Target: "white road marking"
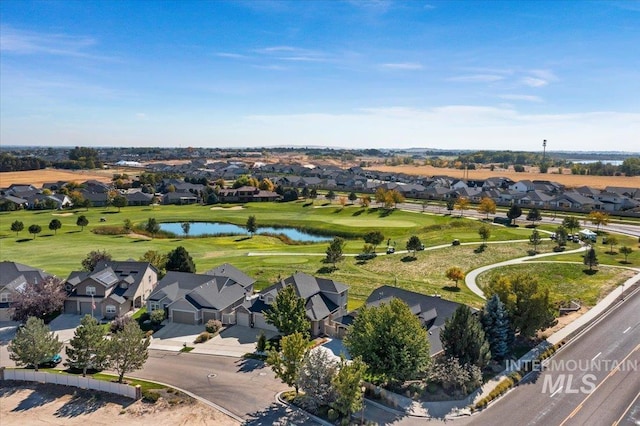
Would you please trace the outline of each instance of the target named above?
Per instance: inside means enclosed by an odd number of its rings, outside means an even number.
[[[592,358],[592,362],[593,361],[602,354],[601,353],[600,351],[599,353]]]
[[[551,398],[555,396],[555,395],[563,389],[563,386],[561,386],[561,387],[550,395]]]
[[[628,332],[631,328],[632,327],[627,327],[623,332],[622,334],[626,334],[626,332]]]

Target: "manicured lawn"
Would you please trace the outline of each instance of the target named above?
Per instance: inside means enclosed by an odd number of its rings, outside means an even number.
[[[478,281],[481,288],[498,275],[511,275],[517,273],[523,273],[536,278],[541,286],[548,288],[553,302],[577,300],[588,306],[593,306],[607,294],[626,281],[630,277],[636,272],[625,269],[600,266],[595,274],[589,274],[585,272],[586,266],[579,264],[559,263],[530,262],[525,264],[508,266],[491,270],[479,276]]]
[[[256,235],[251,239],[244,236],[151,238],[139,235],[99,235],[90,231],[103,226],[122,226],[126,218],[140,226],[153,216],[158,222],[219,221],[244,225],[249,215],[255,215],[258,226],[293,226],[328,234],[335,232],[354,236],[346,244],[345,253],[354,254],[361,252],[364,244],[361,235],[372,230],[380,230],[386,238],[376,251],[384,253],[387,240],[396,245],[396,250],[404,250],[410,236],[417,235],[426,246],[449,245],[454,238],[464,242],[479,242],[478,229],[484,222],[470,219],[400,211],[389,212],[376,208],[364,209],[358,206],[321,205],[301,201],[290,203],[250,203],[241,208],[230,206],[182,206],[124,207],[119,214],[116,208],[93,208],[74,211],[25,211],[0,213],[0,246],[3,260],[10,260],[41,268],[65,279],[70,272],[81,268],[80,262],[90,250],[106,250],[117,259],[139,259],[148,249],[166,253],[180,245],[186,248],[194,260],[198,272],[202,273],[225,262],[229,262],[257,279],[256,288],[260,289],[297,271],[324,276],[343,282],[350,287],[349,307],[354,308],[360,305],[374,288],[383,285],[394,285],[427,294],[440,294],[445,298],[478,306],[482,301],[467,290],[462,282],[458,292],[444,276],[446,269],[454,265],[459,266],[466,272],[476,267],[515,257],[526,256],[531,247],[527,242],[491,245],[483,252],[474,253],[475,246],[447,247],[441,250],[418,252],[416,261],[404,259],[404,254],[381,256],[364,263],[348,256],[338,266],[338,270],[331,273],[323,262],[327,243],[301,244],[287,244],[275,237]],[[531,229],[491,226],[492,234],[488,241],[527,240],[531,234]],[[44,231],[34,240],[26,229],[32,224],[39,224]],[[21,220],[26,228],[18,236],[9,229],[14,220]],[[63,224],[56,234],[48,230],[48,222],[57,217]],[[79,215],[86,215],[90,224],[82,231],[75,223]],[[538,251],[550,251],[551,243],[545,242]],[[278,253],[268,257],[264,253]],[[99,222],[102,216],[107,222]]]
[[[601,243],[602,237],[598,238],[598,243],[594,245],[597,255],[599,263],[603,265],[614,265],[621,266],[640,267],[640,249],[637,238],[623,235],[616,235],[619,242],[614,248],[614,254],[610,253],[611,246],[606,244]],[[549,258],[550,260],[579,262],[583,262],[583,253],[575,253],[573,254],[561,254]],[[620,253],[620,247],[625,246],[632,248],[633,251],[630,255],[629,253],[626,264],[624,255]]]

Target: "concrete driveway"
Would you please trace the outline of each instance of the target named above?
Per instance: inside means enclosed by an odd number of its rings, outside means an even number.
[[[227,356],[238,358],[242,357],[246,353],[254,352],[257,340],[260,333],[259,329],[235,325],[226,327],[222,331],[207,342],[197,344],[193,343],[197,336],[206,329],[201,325],[192,325],[173,323],[168,323],[161,329],[154,334],[150,348],[155,349],[173,351],[180,351],[185,345],[195,348],[190,352],[194,353]],[[265,336],[268,338],[275,336],[276,332],[264,330]]]
[[[49,324],[49,327],[58,337],[60,341],[66,343],[74,337],[75,330],[80,324],[80,322],[84,315],[62,314],[53,319]]]

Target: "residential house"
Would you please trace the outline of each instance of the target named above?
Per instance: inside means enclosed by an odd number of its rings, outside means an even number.
[[[275,301],[278,292],[288,286],[293,286],[297,295],[305,300],[305,306],[307,317],[311,323],[311,335],[314,337],[322,335],[337,335],[342,324],[336,320],[347,314],[347,303],[348,289],[346,285],[329,279],[316,277],[300,272],[298,272],[265,289],[238,308],[237,313],[237,320],[239,324],[267,330],[278,331],[275,327],[267,323],[265,317],[265,312]]]
[[[431,356],[443,351],[440,339],[440,333],[445,323],[446,319],[450,318],[461,304],[443,299],[439,296],[430,296],[387,285],[384,285],[374,290],[370,295],[365,302],[365,306],[371,307],[387,303],[394,298],[401,300],[408,305],[412,313],[418,317],[421,323],[428,331]],[[357,316],[357,311],[350,314],[352,317]]]
[[[280,195],[271,191],[261,190],[252,186],[243,186],[238,188],[220,189],[218,195],[220,202],[225,203],[243,203],[255,201],[275,201],[280,199]]]
[[[225,264],[209,271],[205,274],[195,274],[183,272],[169,271],[149,297],[147,303],[147,308],[150,312],[157,309],[164,309],[170,322],[190,324],[202,324],[211,319],[219,320],[224,324],[236,324],[236,309],[246,301],[248,296],[252,294],[255,280],[249,277],[229,264]]]
[[[16,294],[23,290],[28,283],[36,284],[51,276],[44,271],[33,267],[18,263],[9,261],[2,261],[0,264],[0,321],[8,321],[12,320],[13,310],[11,306]]]
[[[535,185],[532,181],[528,180],[522,180],[520,181],[515,183],[509,186],[509,190],[510,189],[517,192],[528,192],[533,191],[536,189]]]
[[[125,314],[133,309],[142,307],[157,284],[157,270],[148,262],[130,261],[113,261],[101,262],[92,272],[80,271],[75,271],[70,274],[65,284],[68,295],[64,305],[64,312],[72,314],[91,314],[97,317],[111,319]]]

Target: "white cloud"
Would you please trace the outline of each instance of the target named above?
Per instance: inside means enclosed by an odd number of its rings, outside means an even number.
[[[448,81],[459,82],[468,82],[472,83],[477,82],[484,82],[486,83],[500,81],[505,79],[504,75],[492,74],[475,74],[471,75],[465,75],[461,76],[451,77],[447,79]]]
[[[381,64],[381,67],[386,69],[399,70],[420,70],[424,68],[421,64],[417,63],[405,62],[401,63],[389,63]]]
[[[225,52],[218,52],[217,54],[216,52],[216,56],[227,58],[236,59],[243,59],[248,57],[245,55],[235,53]]]
[[[498,97],[502,99],[519,101],[534,102],[539,103],[544,101],[541,97],[533,95],[510,94],[505,94],[503,95],[499,95]]]
[[[540,78],[528,77],[523,77],[520,81],[521,81],[521,83],[530,87],[542,87],[548,85],[548,81]]]

